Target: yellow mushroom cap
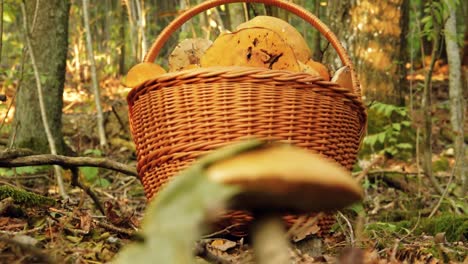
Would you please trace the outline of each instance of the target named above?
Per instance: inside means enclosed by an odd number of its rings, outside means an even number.
[[[307,212],[337,210],[349,205],[362,199],[363,195],[362,189],[347,170],[337,163],[312,152],[295,147],[289,146],[276,145],[247,152],[211,165],[207,170],[207,176],[215,182],[240,186],[242,190],[241,194],[236,199],[234,207],[241,209],[264,210],[278,210],[290,212]]]
[[[146,81],[153,79],[167,72],[160,65],[149,62],[143,62],[133,66],[128,72],[125,80],[124,85],[128,87],[133,88],[141,84]]]
[[[255,27],[261,27],[269,29],[275,32],[280,35],[283,40],[294,50],[295,55],[298,60],[305,63],[309,59],[311,55],[311,51],[302,35],[291,25],[287,22],[279,18],[274,17],[270,16],[256,16],[256,17],[237,26],[236,30]]]
[[[216,39],[211,47],[207,49],[200,61],[202,67],[223,66],[237,66],[260,67],[276,70],[281,70],[300,71],[293,49],[274,31],[266,28],[254,27],[239,30],[235,32],[222,34]]]

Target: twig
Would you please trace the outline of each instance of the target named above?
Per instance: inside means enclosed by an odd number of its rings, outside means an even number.
[[[112,112],[115,116],[122,130],[125,131],[126,134],[130,134],[130,132],[127,125],[125,125],[123,121],[122,120],[122,119],[118,113],[116,108],[115,105],[112,105],[111,108]]]
[[[118,227],[111,224],[105,223],[93,218],[92,217],[92,221],[97,225],[101,227],[118,233],[127,235],[128,236],[134,236],[137,234],[134,231],[123,228]],[[63,211],[53,208],[49,208],[49,212],[50,211],[58,213],[63,214],[76,220],[80,220],[80,218],[76,216],[71,213]]]
[[[418,227],[421,217],[421,212],[419,212],[417,220],[415,224],[411,230],[404,236],[399,239],[399,241],[402,241],[412,234],[416,229]]]
[[[418,198],[421,197],[421,187],[422,181],[420,165],[420,149],[419,145],[420,137],[420,128],[418,127],[416,131],[416,165],[417,173],[418,185],[417,196]]]
[[[228,234],[231,228],[237,227],[238,226],[242,226],[242,224],[233,224],[223,229],[206,235],[202,236],[204,239],[213,237],[224,234]]]
[[[30,39],[28,25],[26,10],[24,0],[21,3],[21,9],[24,23],[23,24],[24,26],[25,38],[29,53],[34,74],[36,81],[36,85],[38,96],[41,115],[44,128],[48,141],[51,154],[57,155],[57,153],[54,136],[53,137],[50,129],[44,101],[41,82],[38,68],[36,62],[32,44]],[[68,198],[64,185],[61,170],[59,166],[54,166],[55,175],[60,194],[64,199]]]
[[[8,235],[12,236],[17,235],[25,235],[33,233],[36,233],[41,230],[45,228],[46,227],[45,223],[44,225],[39,226],[32,229],[27,230],[23,230],[15,232],[11,231],[0,230],[0,234]]]
[[[456,166],[457,168],[457,159],[455,159],[455,163],[452,169],[452,171],[448,182],[446,187],[443,192],[438,202],[431,212],[429,216],[428,217],[429,219],[436,213],[442,202],[446,196],[448,192],[448,190],[451,184],[454,177],[455,171]]]
[[[348,219],[340,212],[338,212],[338,215],[342,218],[344,219],[348,226],[350,233],[350,242],[352,247],[354,247],[355,243],[354,237],[354,233],[352,225]]]
[[[136,231],[135,233],[134,231],[122,228],[120,228],[111,224],[106,223],[93,219],[93,220],[97,225],[109,230],[119,233],[124,234],[131,237],[136,235]]]
[[[104,158],[80,157],[72,157],[60,155],[47,154],[43,154],[26,156],[22,156],[14,158],[9,158],[3,159],[0,153],[0,167],[17,167],[39,165],[59,165],[65,167],[78,167],[82,166],[91,167],[98,167],[112,170],[120,172],[125,174],[134,176],[138,176],[136,169],[132,166],[125,165],[125,164],[114,161]]]
[[[76,186],[83,190],[93,201],[97,209],[104,215],[105,215],[104,207],[102,205],[98,197],[97,196],[90,188],[79,181],[79,172],[77,168],[75,166],[74,168],[70,168],[70,169],[72,173],[72,185]]]

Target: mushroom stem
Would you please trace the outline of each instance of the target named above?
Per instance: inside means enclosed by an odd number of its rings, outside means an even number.
[[[275,214],[257,214],[253,224],[252,237],[252,241],[256,262],[259,264],[281,264],[290,263],[291,261],[289,249],[289,243],[286,237],[286,233],[285,228],[280,216]]]

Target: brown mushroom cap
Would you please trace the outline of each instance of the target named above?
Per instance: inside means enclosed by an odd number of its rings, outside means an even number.
[[[296,213],[335,210],[340,209],[362,199],[363,191],[356,181],[351,177],[350,172],[335,162],[309,151],[295,147],[279,145],[274,145],[260,149],[247,152],[211,165],[207,170],[207,174],[210,179],[220,183],[237,185],[241,187],[242,191],[235,200],[233,205],[236,209],[259,210],[277,210]]]
[[[200,59],[208,48],[212,45],[212,41],[207,39],[197,38],[190,38],[182,41],[176,46],[170,55],[168,61],[169,67],[169,71],[178,71],[186,69],[195,68],[200,64]]]
[[[349,66],[343,66],[335,72],[333,77],[331,81],[334,82],[338,83],[341,87],[351,89],[349,90],[353,90],[352,75],[352,74],[351,70]]]

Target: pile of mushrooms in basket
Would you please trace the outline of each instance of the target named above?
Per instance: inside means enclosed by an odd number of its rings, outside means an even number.
[[[213,66],[242,66],[259,67],[277,70],[287,70],[307,73],[313,76],[322,77],[324,81],[330,81],[329,69],[325,65],[311,59],[311,51],[303,37],[293,26],[278,18],[267,16],[258,16],[238,26],[233,33],[222,33],[213,43],[209,40],[200,38],[186,39],[178,44],[169,57],[169,72],[175,72]],[[147,81],[166,73],[165,69],[156,63],[144,62],[136,65],[129,70],[124,83],[128,87],[133,88]],[[351,74],[349,67],[345,66],[336,71],[331,81],[339,83],[343,87],[352,89]]]
[[[125,248],[117,258],[116,263],[145,263],[142,254],[154,253],[153,263],[193,263],[195,242],[201,237],[203,224],[215,220],[216,211],[223,209],[247,210],[253,213],[254,219],[250,232],[256,263],[290,263],[289,242],[280,216],[286,213],[304,213],[339,210],[362,199],[363,193],[361,188],[351,176],[350,172],[335,162],[311,151],[289,145],[252,139],[213,151],[182,172],[162,190],[150,204],[142,224],[142,243]],[[303,72],[330,81],[330,73],[326,66],[311,59],[311,51],[300,33],[293,27],[281,19],[265,16],[259,16],[238,26],[234,32],[221,34],[214,42],[204,39],[187,39],[178,44],[169,58],[169,72],[196,70],[201,67],[220,66],[244,66]],[[125,86],[134,87],[167,72],[164,68],[154,63],[146,62],[135,65],[129,72],[125,81]],[[341,87],[352,88],[350,69],[346,66],[336,71],[331,81],[339,83]],[[192,218],[167,223],[165,215],[178,210],[193,210]],[[174,234],[179,234],[191,243],[182,243],[176,239]],[[194,200],[199,202],[198,206],[204,210],[195,210]],[[208,189],[219,194],[215,196],[206,194]]]

